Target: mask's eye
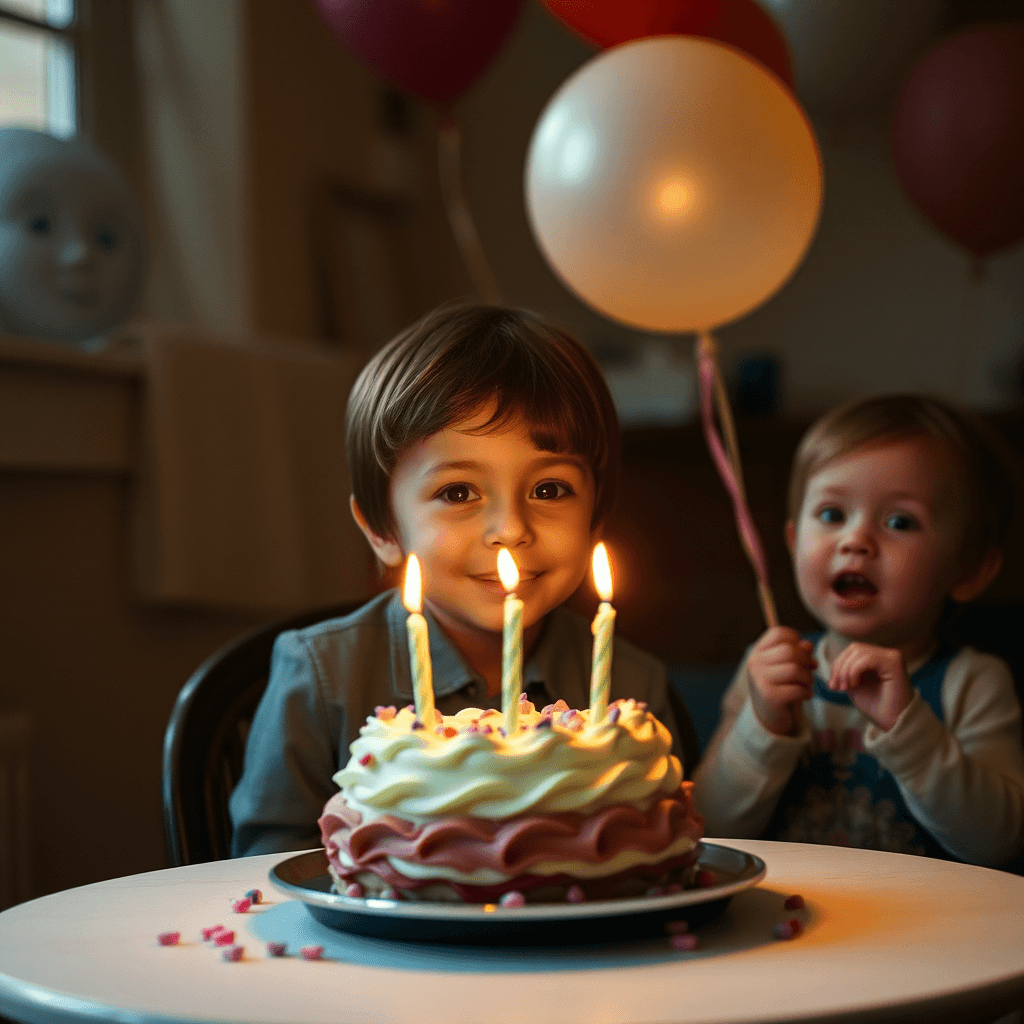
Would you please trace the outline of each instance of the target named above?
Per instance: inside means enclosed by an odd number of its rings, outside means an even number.
[[[458,483],[447,486],[440,492],[439,496],[443,501],[454,504],[459,504],[468,502],[473,497],[473,490],[467,485],[462,483]]]
[[[920,526],[915,517],[906,513],[896,513],[889,516],[885,521],[885,526],[889,529],[897,531],[910,531],[915,530]]]
[[[114,229],[106,227],[101,227],[95,231],[94,238],[97,246],[101,249],[108,252],[112,251],[116,249],[119,241],[117,233]]]
[[[28,225],[29,231],[34,234],[41,235],[46,235],[50,233],[52,226],[50,218],[44,214],[37,214],[30,219]]]
[[[540,500],[551,500],[565,496],[573,493],[571,489],[565,484],[554,481],[546,481],[537,485],[533,491],[533,497]]]
[[[826,506],[817,513],[817,517],[822,524],[831,525],[837,525],[845,522],[845,516],[842,510],[835,506]]]

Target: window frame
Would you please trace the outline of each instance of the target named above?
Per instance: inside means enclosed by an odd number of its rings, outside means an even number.
[[[72,56],[74,87],[74,110],[75,132],[83,132],[84,110],[89,105],[82,90],[88,86],[82,73],[82,8],[87,0],[70,0],[72,7],[72,17],[66,25],[57,26],[52,24],[43,18],[36,18],[8,7],[4,0],[0,0],[0,23],[12,23],[42,34],[62,40],[70,49]]]

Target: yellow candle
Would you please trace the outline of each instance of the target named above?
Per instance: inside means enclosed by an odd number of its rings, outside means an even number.
[[[506,736],[512,736],[518,728],[519,707],[522,682],[522,623],[523,603],[514,592],[519,582],[519,573],[515,562],[507,548],[501,548],[497,555],[498,574],[506,593],[504,604],[502,657],[502,696]]]
[[[403,602],[408,612],[407,627],[415,704],[417,716],[431,731],[435,725],[434,701],[427,621],[421,613],[422,601],[422,587],[420,566],[416,554],[410,554],[407,561],[403,598]]]
[[[611,604],[612,594],[612,584],[611,569],[605,545],[599,542],[594,549],[592,564],[595,585],[601,600],[591,628],[594,636],[590,700],[590,724],[598,724],[605,718],[609,698],[612,645],[615,611]]]

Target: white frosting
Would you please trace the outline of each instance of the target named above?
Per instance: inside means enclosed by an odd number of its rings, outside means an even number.
[[[520,706],[519,732],[506,738],[496,730],[505,723],[501,713],[469,709],[439,720],[434,729],[414,729],[415,714],[405,708],[387,721],[386,716],[370,717],[352,745],[350,762],[333,776],[349,805],[360,812],[364,823],[387,813],[420,825],[441,818],[467,816],[500,820],[523,814],[575,811],[588,815],[610,804],[626,803],[645,811],[657,798],[677,793],[683,776],[680,762],[671,753],[671,733],[640,704],[630,700],[616,702],[618,721],[613,714],[591,726],[587,709],[573,719],[556,711],[549,727],[537,727],[543,716],[527,701]],[[477,722],[493,732],[467,731]]]

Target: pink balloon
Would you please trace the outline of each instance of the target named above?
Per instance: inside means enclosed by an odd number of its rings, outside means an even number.
[[[934,47],[914,68],[899,95],[892,124],[892,154],[899,180],[911,201],[946,235],[980,257],[1024,240],[1024,22],[989,22],[959,32]]]
[[[316,8],[335,39],[381,76],[432,102],[446,105],[470,86],[493,60],[513,28],[525,0],[313,0]]]

